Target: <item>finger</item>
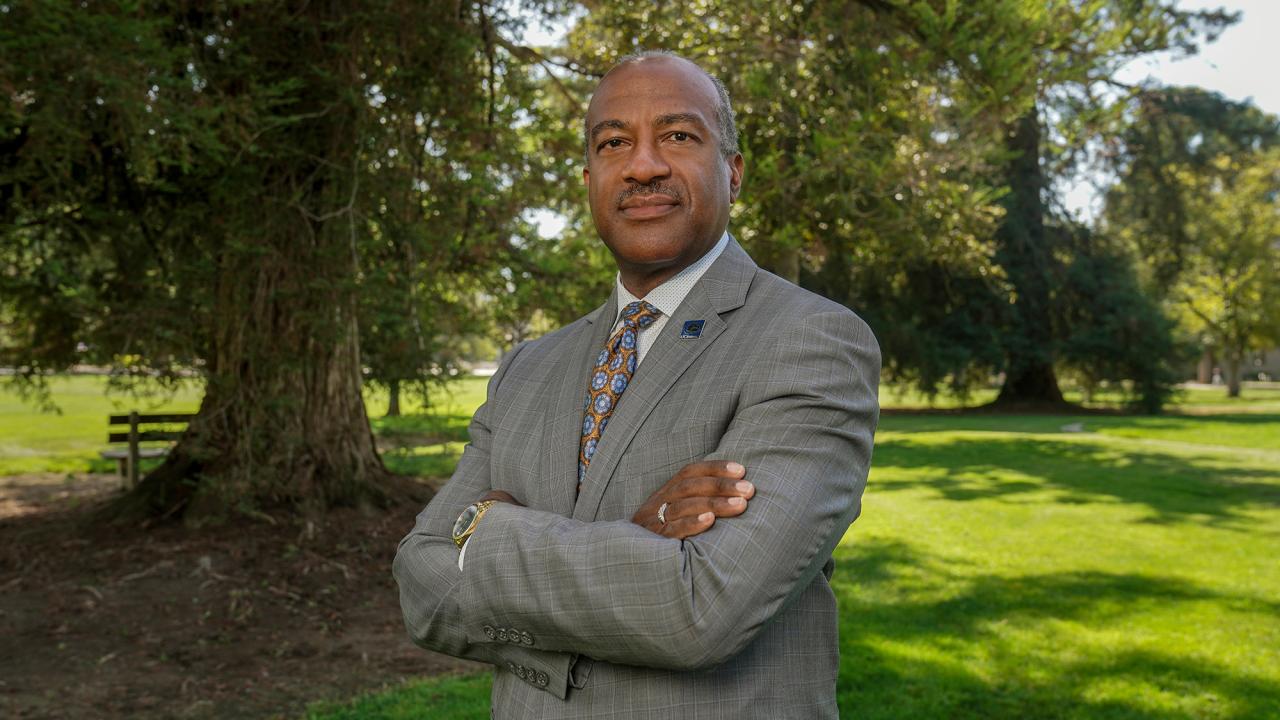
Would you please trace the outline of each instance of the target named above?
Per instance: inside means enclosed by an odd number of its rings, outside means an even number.
[[[699,461],[684,466],[672,477],[687,478],[702,476],[732,478],[742,478],[745,474],[745,467],[739,463],[733,461],[719,460]]]
[[[668,522],[657,532],[664,536],[682,540],[704,532],[714,525],[715,515],[709,511],[701,514]]]
[[[748,503],[744,497],[734,497],[716,497],[712,498],[702,497],[686,499],[671,504],[666,511],[666,516],[669,522],[675,519],[683,519],[697,516],[710,511],[716,518],[725,517],[732,517],[740,515],[746,510]]]
[[[668,488],[664,495],[664,499],[668,501],[693,497],[730,497],[735,496],[749,498],[753,496],[755,489],[753,484],[747,480],[734,478],[701,476],[688,478]]]

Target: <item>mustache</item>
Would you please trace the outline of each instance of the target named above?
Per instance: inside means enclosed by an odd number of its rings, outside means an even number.
[[[683,196],[679,188],[667,183],[655,181],[651,183],[642,185],[637,184],[631,186],[619,193],[616,204],[620,205],[629,198],[640,196],[661,195],[669,198],[678,203],[682,202]]]

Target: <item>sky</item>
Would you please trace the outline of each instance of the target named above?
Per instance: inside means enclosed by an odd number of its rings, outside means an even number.
[[[1150,76],[1166,84],[1177,85],[1196,85],[1220,92],[1230,99],[1239,101],[1250,98],[1262,109],[1273,114],[1280,114],[1280,30],[1280,0],[1241,0],[1218,2],[1205,2],[1201,0],[1183,0],[1177,7],[1188,10],[1220,7],[1244,13],[1241,20],[1222,34],[1216,42],[1203,47],[1197,55],[1174,61],[1166,54],[1133,62],[1118,76],[1121,81],[1134,82]]]
[[[1240,20],[1220,35],[1216,42],[1203,46],[1195,56],[1176,59],[1169,53],[1161,53],[1134,61],[1117,74],[1117,80],[1130,84],[1151,78],[1165,85],[1200,86],[1220,93],[1229,99],[1237,101],[1249,100],[1268,113],[1280,115],[1280,0],[1224,0],[1220,2],[1207,2],[1203,0],[1182,0],[1177,7],[1187,10],[1223,8],[1243,13]],[[1096,176],[1063,188],[1065,207],[1083,220],[1090,220],[1100,209],[1100,200],[1094,187],[1103,179]]]
[[[1182,0],[1177,7],[1187,10],[1222,8],[1243,13],[1240,21],[1228,29],[1215,42],[1205,46],[1194,56],[1176,59],[1169,53],[1158,54],[1131,62],[1116,77],[1123,82],[1136,83],[1150,78],[1167,85],[1195,85],[1219,92],[1229,99],[1239,101],[1250,99],[1263,110],[1280,116],[1280,0],[1223,0],[1216,2],[1201,0]],[[1094,189],[1100,179],[1095,177],[1064,188],[1064,204],[1081,219],[1090,219],[1098,210],[1099,200]],[[523,41],[537,45],[556,43],[564,34],[566,27],[544,28],[530,22]],[[546,212],[539,216],[540,231],[548,237],[558,232],[564,223]]]

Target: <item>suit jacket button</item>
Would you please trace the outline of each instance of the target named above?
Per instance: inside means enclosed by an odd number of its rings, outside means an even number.
[[[522,665],[517,666],[518,670],[517,675],[522,679],[527,679],[528,673],[528,669]]]
[[[545,672],[539,671],[537,673],[537,684],[541,687],[547,687],[549,683],[549,677]]]
[[[498,628],[496,633],[498,641],[504,642],[508,642],[508,632],[507,628]]]
[[[531,646],[535,643],[531,635],[526,631],[521,631],[519,639],[523,644]]]
[[[515,674],[517,673],[517,669],[516,665],[512,662],[508,661],[506,666],[511,673]]]
[[[496,632],[494,628],[489,625],[483,626],[483,630],[486,636],[491,640],[496,639]]]

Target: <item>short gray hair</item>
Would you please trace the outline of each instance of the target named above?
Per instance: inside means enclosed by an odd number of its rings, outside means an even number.
[[[687,61],[699,69],[713,84],[717,92],[716,119],[719,136],[719,150],[726,159],[739,153],[739,137],[735,122],[735,114],[732,107],[728,91],[722,81],[691,60],[669,50],[645,50],[622,56],[609,72],[625,64],[638,63],[651,58],[673,58]],[[590,129],[584,116],[583,126],[584,130],[584,151],[589,161],[590,151]]]

